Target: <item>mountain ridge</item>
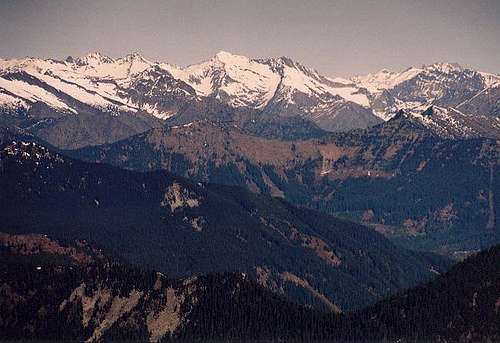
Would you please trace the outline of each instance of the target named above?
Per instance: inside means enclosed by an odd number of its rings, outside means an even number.
[[[184,124],[203,117],[228,118],[243,127],[253,129],[256,134],[289,138],[312,137],[318,134],[316,130],[341,131],[372,126],[390,118],[401,108],[417,115],[432,105],[441,106],[447,113],[446,120],[438,120],[431,124],[442,132],[450,131],[448,127],[455,125],[454,135],[458,137],[477,136],[500,137],[499,101],[500,77],[493,74],[478,72],[451,64],[440,63],[399,72],[384,71],[363,77],[341,78],[330,78],[287,57],[253,59],[222,51],[204,62],[181,67],[166,63],[149,61],[136,52],[116,59],[98,53],[91,53],[79,58],[68,58],[64,61],[28,58],[22,59],[0,60],[0,105],[7,118],[23,125],[27,118],[47,128],[38,134],[60,147],[76,147],[106,143],[144,131],[155,126]],[[91,138],[87,141],[76,140],[73,146],[66,140],[56,141],[51,122],[46,119],[50,111],[51,121],[58,119],[60,130],[75,130],[74,115],[80,113],[84,125],[95,126],[97,130],[108,130],[117,121],[131,127],[132,133],[120,133],[116,136]],[[109,117],[109,123],[96,124],[98,117]],[[300,127],[306,122],[312,127],[305,130]],[[288,124],[292,131],[278,128]],[[144,122],[143,126],[137,125],[138,120]],[[84,118],[87,112],[91,118]]]
[[[172,279],[158,272],[141,270],[112,260],[102,260],[102,251],[85,242],[62,242],[46,236],[34,235],[11,235],[0,232],[0,255],[3,259],[0,269],[0,285],[3,289],[0,316],[0,339],[26,339],[75,340],[92,342],[107,340],[138,340],[142,341],[271,340],[348,342],[398,341],[461,342],[496,341],[500,336],[499,325],[499,282],[498,263],[500,256],[500,246],[493,247],[472,256],[431,281],[400,293],[361,310],[342,314],[322,313],[287,301],[251,281],[245,273],[232,273],[203,275],[182,280]],[[77,259],[68,259],[67,252],[84,253]]]
[[[483,232],[491,212],[495,218],[495,202],[489,202],[487,194],[491,191],[495,194],[497,178],[490,179],[498,168],[499,158],[498,141],[480,138],[462,140],[444,139],[404,112],[400,112],[397,116],[382,124],[366,130],[356,130],[345,133],[335,133],[315,139],[289,142],[252,135],[231,123],[200,121],[168,128],[156,129],[113,144],[64,152],[74,157],[93,162],[105,163],[128,169],[142,171],[164,169],[199,181],[241,186],[254,192],[281,197],[297,205],[317,209],[363,222],[390,236],[408,236],[417,241],[437,234],[441,247],[433,243],[431,250],[444,252],[451,248],[443,235],[459,229],[463,243],[454,242],[452,250],[469,250],[467,241],[471,238],[477,243],[479,232]],[[413,210],[400,205],[419,199]],[[496,239],[493,234],[487,234],[488,239]]]
[[[366,227],[306,209],[296,208],[284,201],[266,196],[253,194],[240,188],[190,181],[162,171],[143,173],[124,170],[102,164],[90,164],[55,153],[37,143],[7,137],[2,145],[0,170],[3,193],[0,197],[1,217],[7,233],[39,233],[66,240],[83,239],[97,242],[113,254],[133,264],[151,267],[172,276],[183,277],[212,272],[244,272],[267,287],[303,303],[330,310],[354,308],[381,298],[382,294],[390,293],[432,276],[431,269],[444,271],[449,263],[447,259],[430,254],[413,252],[396,246],[381,235]],[[358,275],[365,275],[363,282]]]

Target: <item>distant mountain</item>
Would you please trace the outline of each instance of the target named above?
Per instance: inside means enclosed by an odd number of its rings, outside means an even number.
[[[330,131],[334,131],[366,127],[381,122],[372,114],[367,96],[351,82],[343,79],[331,79],[321,75],[316,71],[286,57],[255,60],[221,51],[208,61],[183,68],[176,67],[169,65],[165,66],[174,76],[190,84],[200,96],[211,97],[218,99],[224,103],[236,108],[246,107],[261,111],[260,117],[266,118],[285,117],[301,117],[313,122],[321,128]]]
[[[222,125],[207,120],[165,129],[158,129],[109,145],[87,148],[66,153],[88,161],[109,163],[122,168],[143,171],[163,169],[200,181],[242,186],[254,192],[281,197],[297,205],[303,205],[363,222],[394,238],[409,238],[411,246],[448,253],[481,249],[499,241],[497,214],[500,210],[496,201],[498,185],[499,147],[495,140],[483,139],[453,140],[443,139],[411,115],[402,112],[389,121],[367,130],[333,134],[317,140],[286,142],[253,136],[229,124]]]
[[[113,142],[161,125],[182,125],[200,119],[233,123],[255,135],[288,139],[320,137],[327,131],[345,131],[350,129],[370,127],[390,118],[401,108],[418,116],[432,105],[441,107],[446,114],[443,120],[433,121],[431,126],[439,133],[453,130],[453,137],[500,137],[500,128],[498,91],[500,76],[470,70],[453,64],[440,63],[420,68],[412,68],[400,73],[386,71],[350,79],[325,77],[314,70],[286,57],[263,59],[253,59],[224,52],[220,52],[207,61],[185,67],[150,61],[136,53],[114,59],[95,52],[76,59],[71,57],[63,61],[29,58],[0,61],[0,124],[7,122],[24,128],[54,145],[65,148],[75,148]]]
[[[432,105],[424,105],[404,110],[404,112],[409,119],[417,122],[434,134],[442,138],[449,139],[466,139],[486,137],[496,139],[500,139],[500,117],[487,115],[473,114],[467,114],[451,107],[443,107]]]
[[[150,64],[136,54],[115,61],[96,53],[79,59],[66,61],[44,60],[29,58],[17,60],[0,60],[0,97],[2,121],[19,126],[58,146],[75,147],[112,142],[163,124],[160,120],[134,106],[121,101],[117,93],[117,88],[131,82],[132,76],[143,71]]]
[[[431,104],[443,107],[451,107],[464,112],[464,104],[479,95],[490,92],[500,86],[500,76],[472,70],[453,63],[435,63],[435,64],[409,68],[401,72],[392,72],[385,69],[377,73],[353,77],[352,81],[360,87],[367,89],[371,97],[372,106],[381,117],[386,117],[401,109],[408,109],[412,107],[427,104]],[[479,113],[473,112],[475,114],[491,115],[495,116],[498,112],[498,103],[497,103]]]
[[[410,252],[393,244],[371,229],[310,210],[296,208],[281,200],[254,194],[239,188],[204,183],[196,184],[164,172],[141,173],[122,170],[111,166],[81,162],[55,153],[38,144],[21,140],[6,139],[0,153],[0,221],[5,232],[14,233],[37,233],[68,240],[81,239],[96,242],[112,254],[135,265],[153,268],[173,277],[183,277],[213,272],[244,272],[264,286],[297,301],[330,311],[336,311],[362,307],[385,296],[428,279],[437,272],[441,272],[450,264],[446,259],[428,254]]]
[[[117,59],[110,58],[99,53],[92,53],[80,58],[69,58],[64,61],[34,59],[0,60],[0,105],[4,114],[51,143],[61,147],[76,147],[110,142],[157,125],[162,121],[185,124],[190,121],[208,116],[214,120],[235,121],[260,133],[260,126],[255,124],[264,122],[277,128],[271,132],[264,129],[264,133],[291,138],[302,135],[317,135],[319,131],[317,125],[328,130],[334,130],[368,126],[380,122],[369,110],[367,97],[349,83],[343,83],[321,76],[317,72],[287,58],[254,60],[221,51],[209,61],[183,68],[164,63],[151,62],[136,53]],[[283,130],[279,127],[297,123],[298,117],[310,122],[311,132],[301,133],[300,125],[290,125],[299,132]],[[94,132],[108,131],[109,135],[99,135]],[[77,137],[87,132],[88,137]],[[138,122],[144,122],[143,126],[138,126]]]
[[[366,89],[369,95],[371,107],[378,116],[385,119],[392,117],[397,111],[402,109],[411,114],[437,133],[447,137],[457,138],[480,137],[491,137],[498,138],[500,134],[500,100],[499,96],[500,82],[500,75],[491,74],[472,70],[453,63],[437,63],[419,68],[412,67],[400,72],[392,72],[385,69],[377,73],[354,77],[351,79],[358,87]],[[437,115],[433,116],[422,114],[432,106],[439,109]]]
[[[119,340],[124,341],[155,341],[257,340],[355,342],[397,341],[402,342],[496,342],[500,337],[500,314],[499,310],[500,282],[500,246],[482,252],[455,266],[448,272],[428,283],[406,291],[362,310],[341,314],[325,314],[288,302],[258,285],[243,273],[208,274],[181,280],[171,279],[158,272],[145,272],[104,257],[103,252],[84,241],[61,241],[42,235],[15,235],[0,233],[0,288],[0,340],[17,339],[99,341]]]

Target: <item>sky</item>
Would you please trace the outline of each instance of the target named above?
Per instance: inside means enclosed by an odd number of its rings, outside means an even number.
[[[187,65],[207,60],[221,50],[254,58],[287,56],[330,76],[348,76],[378,71],[383,68],[395,70],[437,62],[453,62],[484,71],[500,73],[500,0],[363,0],[252,0],[165,0],[161,1],[115,0],[30,0],[0,0],[0,58],[22,57],[63,58],[70,56],[80,56],[92,51],[98,51],[113,57],[119,57],[136,51],[151,60]]]

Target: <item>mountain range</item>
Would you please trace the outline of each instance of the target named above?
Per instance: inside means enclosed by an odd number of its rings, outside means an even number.
[[[495,200],[498,193],[499,143],[492,139],[480,138],[461,140],[441,138],[404,112],[388,121],[366,130],[330,134],[321,138],[291,142],[253,136],[233,125],[202,121],[179,126],[157,129],[111,144],[63,152],[78,159],[109,164],[136,171],[166,170],[199,181],[243,187],[251,191],[283,198],[298,206],[304,206],[363,223],[413,249],[420,249],[453,255],[482,249],[499,240],[497,227],[498,223],[499,202]]]
[[[450,265],[450,260],[427,253],[417,253],[398,247],[374,230],[318,212],[293,206],[279,199],[252,193],[240,188],[204,183],[194,183],[163,171],[143,173],[129,171],[102,164],[87,163],[58,154],[37,143],[16,139],[3,143],[0,154],[1,220],[4,231],[11,233],[29,233],[46,234],[59,239],[92,241],[129,263],[142,267],[148,266],[172,277],[186,277],[214,272],[244,272],[263,285],[294,300],[320,309],[337,312],[363,306],[418,283],[446,270]]]
[[[184,67],[162,62],[153,62],[136,53],[115,59],[96,52],[64,60],[29,58],[0,60],[0,258],[0,338],[94,341],[117,340],[159,341],[180,340],[243,340],[432,341],[436,342],[499,340],[499,258],[500,76],[447,62],[349,77],[328,77],[288,57],[252,59],[222,51],[206,61]]]
[[[460,263],[431,282],[409,290],[361,310],[343,314],[332,313],[326,314],[289,302],[252,281],[243,273],[212,274],[184,279],[173,279],[153,271],[144,271],[115,261],[102,250],[84,241],[62,241],[41,234],[15,235],[0,233],[0,286],[2,290],[0,306],[0,335],[2,339],[74,340],[91,342],[115,340],[140,341],[237,341],[241,340],[359,342],[388,341],[411,342],[417,341],[436,342],[493,342],[499,339],[500,300],[499,246],[487,250]]]
[[[185,67],[150,61],[135,52],[117,60],[95,52],[79,58],[68,57],[65,61],[32,58],[0,60],[0,108],[3,113],[2,120],[25,128],[55,145],[66,149],[112,142],[157,126],[186,124],[195,120],[206,118],[217,121],[231,122],[255,134],[270,137],[291,139],[317,137],[327,131],[344,131],[355,128],[366,128],[390,119],[399,109],[404,109],[424,125],[443,136],[450,137],[500,137],[499,100],[500,76],[476,71],[455,64],[439,63],[418,68],[413,67],[401,72],[390,72],[386,70],[365,76],[329,78],[287,57],[260,59],[252,59],[221,51],[207,61]],[[433,115],[424,114],[430,107]]]

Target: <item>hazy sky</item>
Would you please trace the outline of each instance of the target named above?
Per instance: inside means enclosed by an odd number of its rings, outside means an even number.
[[[63,58],[69,55],[78,56],[91,51],[100,51],[115,58],[135,50],[150,59],[185,65],[208,59],[218,51],[223,50],[252,57],[289,56],[330,76],[337,76],[371,72],[384,68],[400,70],[410,65],[420,65],[440,61],[456,62],[486,71],[500,73],[500,0],[401,0],[355,1],[273,0],[234,1],[200,0],[144,1],[112,0],[88,1],[82,0],[48,1],[0,0],[0,57],[22,57],[26,56]]]

